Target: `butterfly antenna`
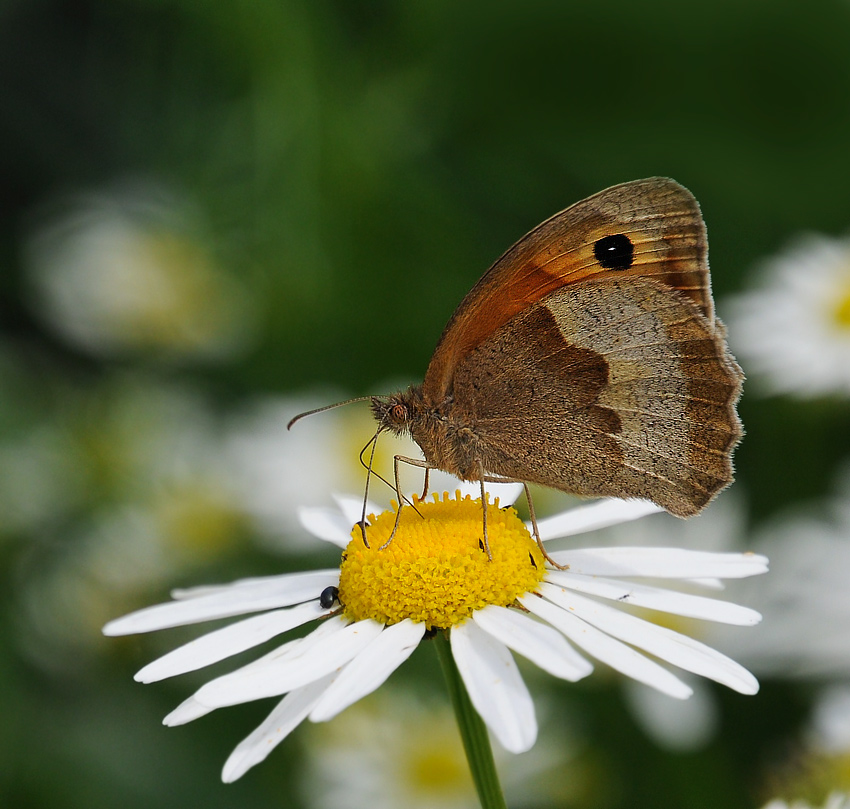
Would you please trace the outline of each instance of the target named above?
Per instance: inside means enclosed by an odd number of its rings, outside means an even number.
[[[373,396],[360,396],[314,409],[298,414],[289,421],[287,425],[287,431],[298,421],[305,417],[313,415],[332,409],[360,401],[372,400]]]

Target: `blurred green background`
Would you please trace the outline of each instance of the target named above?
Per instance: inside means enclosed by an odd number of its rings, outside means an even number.
[[[562,207],[612,184],[653,175],[671,176],[695,192],[709,227],[713,284],[722,315],[724,298],[747,287],[757,263],[782,251],[802,231],[841,236],[850,226],[850,3],[835,1],[588,2],[452,3],[153,0],[6,0],[0,8],[0,330],[0,807],[315,806],[304,763],[321,752],[301,727],[270,759],[233,786],[218,782],[222,760],[267,711],[266,705],[228,709],[182,729],[162,729],[158,719],[192,691],[187,681],[143,687],[131,681],[134,670],[184,637],[103,639],[100,624],[130,609],[165,598],[170,587],[335,563],[333,553],[308,544],[293,515],[299,488],[286,488],[290,511],[256,495],[257,483],[309,466],[327,483],[311,500],[330,504],[337,465],[350,464],[371,433],[365,412],[319,465],[310,442],[281,436],[282,424],[300,408],[419,380],[444,323],[482,271],[518,237]],[[762,675],[763,693],[749,699],[715,689],[718,732],[699,748],[672,750],[649,738],[611,676],[576,686],[535,680],[535,698],[546,689],[549,717],[574,717],[577,755],[557,769],[559,797],[530,794],[531,807],[756,807],[810,771],[805,728],[820,687],[843,680],[835,666],[815,678]],[[744,542],[797,507],[823,522],[850,451],[850,402],[841,393],[813,398],[746,396],[740,408],[748,433],[736,456]],[[430,693],[434,664],[426,647],[392,680],[399,687]]]

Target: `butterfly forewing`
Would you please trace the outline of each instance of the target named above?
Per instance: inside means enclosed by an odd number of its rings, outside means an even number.
[[[709,284],[705,229],[696,199],[685,188],[666,178],[652,178],[615,186],[571,206],[538,226],[513,246],[489,270],[463,300],[444,331],[430,363],[422,388],[427,402],[438,403],[451,392],[455,369],[466,355],[516,315],[560,288],[589,279],[639,278],[652,279],[687,296],[712,325],[714,316]]]

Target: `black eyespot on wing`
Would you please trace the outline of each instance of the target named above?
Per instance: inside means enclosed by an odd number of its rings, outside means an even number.
[[[338,588],[334,586],[329,586],[322,591],[319,597],[320,606],[325,609],[329,609],[333,606],[334,602],[338,600],[339,592]]]
[[[616,234],[603,237],[594,243],[594,255],[604,269],[625,270],[632,266],[634,257],[634,246],[629,238],[623,234]]]

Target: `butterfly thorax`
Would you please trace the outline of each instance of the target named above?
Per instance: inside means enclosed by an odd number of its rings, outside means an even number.
[[[450,473],[462,479],[477,479],[479,468],[475,434],[465,420],[456,418],[450,396],[437,404],[427,401],[423,393],[422,386],[417,385],[386,397],[373,397],[371,403],[373,414],[381,430],[388,430],[398,435],[412,437],[422,450],[426,460],[430,466]]]

